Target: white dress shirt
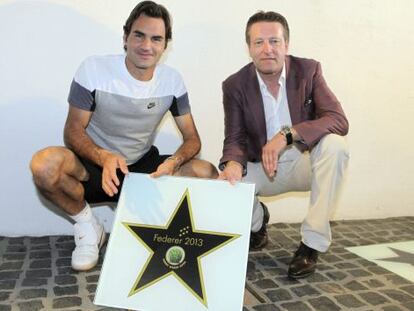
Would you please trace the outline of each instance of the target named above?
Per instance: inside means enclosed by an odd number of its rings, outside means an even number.
[[[263,100],[265,116],[267,136],[268,141],[274,137],[280,130],[282,126],[287,126],[291,127],[292,123],[288,105],[288,102],[286,88],[286,70],[284,65],[278,82],[280,87],[276,98],[270,93],[260,75],[256,70],[257,75],[259,83],[261,93]]]

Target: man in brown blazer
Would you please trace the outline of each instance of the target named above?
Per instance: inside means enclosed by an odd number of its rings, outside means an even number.
[[[233,184],[238,181],[251,182],[256,183],[256,196],[271,196],[291,191],[310,191],[310,206],[301,228],[302,240],[289,266],[288,276],[292,278],[301,278],[312,274],[315,270],[319,252],[326,252],[331,242],[329,219],[334,207],[349,156],[347,146],[343,137],[348,131],[348,122],[339,102],[327,85],[322,75],[321,66],[317,61],[288,55],[289,29],[286,19],[278,13],[261,11],[250,17],[246,29],[246,41],[253,61],[231,76],[223,82],[223,100],[225,116],[225,136],[222,156],[219,166],[221,170],[219,178],[228,180]],[[265,205],[256,198],[253,210],[250,244],[250,250],[262,249],[268,242],[266,225],[269,220],[269,213]]]

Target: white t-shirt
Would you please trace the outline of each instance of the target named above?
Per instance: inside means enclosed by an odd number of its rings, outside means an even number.
[[[90,122],[86,130],[91,139],[102,148],[118,153],[125,157],[128,165],[136,162],[149,150],[153,143],[156,129],[165,114],[169,109],[174,117],[190,113],[190,108],[187,91],[181,76],[177,71],[166,65],[160,63],[155,69],[153,77],[150,81],[139,81],[132,77],[125,66],[125,55],[109,55],[107,56],[93,56],[86,59],[79,67],[72,82],[68,99],[70,105],[85,110],[93,112]]]

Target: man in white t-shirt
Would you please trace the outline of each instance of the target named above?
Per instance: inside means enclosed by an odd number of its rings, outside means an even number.
[[[143,1],[133,9],[124,26],[124,45],[125,55],[97,56],[87,58],[78,69],[72,82],[68,100],[70,106],[64,130],[64,139],[66,147],[49,147],[39,151],[32,157],[31,168],[36,186],[43,195],[69,215],[74,221],[76,247],[72,254],[72,267],[76,270],[87,270],[93,268],[98,260],[100,248],[105,241],[105,233],[103,227],[94,216],[88,203],[118,201],[120,188],[124,177],[129,172],[149,173],[153,177],[164,175],[177,175],[207,178],[217,178],[217,170],[211,163],[193,158],[200,151],[201,143],[190,110],[187,92],[183,80],[178,72],[168,66],[158,63],[171,37],[171,25],[169,13],[163,6],[150,1]],[[156,128],[167,111],[171,112],[183,138],[183,143],[173,155],[160,155],[157,148],[153,145]]]

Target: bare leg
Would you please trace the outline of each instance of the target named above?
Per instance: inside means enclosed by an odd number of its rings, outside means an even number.
[[[214,165],[207,161],[203,160],[194,159],[190,161],[181,166],[179,170],[173,175],[178,176],[186,176],[191,177],[206,178],[215,179],[219,176],[217,170]]]
[[[48,147],[37,152],[33,157],[30,166],[33,176],[34,182],[40,192],[49,200],[70,215],[76,215],[83,209],[85,204],[84,197],[84,189],[80,181],[88,180],[88,173],[74,153],[65,147]]]

